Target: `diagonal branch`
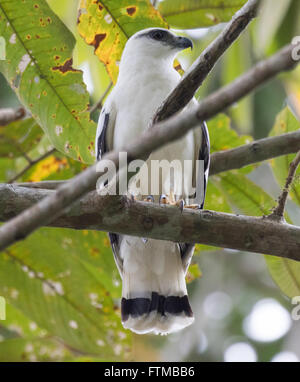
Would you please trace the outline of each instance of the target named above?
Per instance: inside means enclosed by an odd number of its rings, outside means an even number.
[[[300,163],[300,151],[299,151],[293,161],[290,163],[289,170],[285,185],[278,199],[278,203],[276,207],[268,217],[275,220],[284,221],[284,211],[286,203],[290,188],[293,182],[296,172],[297,169]]]
[[[273,255],[300,261],[300,227],[284,224],[265,218],[236,215],[210,211],[193,211],[185,208],[182,213],[179,208],[165,205],[161,206],[153,203],[132,201],[126,197],[108,196],[99,196],[95,191],[88,194],[74,204],[70,210],[48,224],[53,227],[60,227],[78,229],[100,230],[114,232],[141,237],[146,237],[177,242],[201,243],[215,246]],[[0,221],[4,221],[35,205],[41,200],[53,195],[54,191],[30,189],[13,185],[0,185]]]
[[[39,157],[35,159],[32,159],[28,158],[29,160],[29,162],[27,166],[25,166],[23,170],[22,170],[18,173],[12,178],[8,181],[8,183],[12,183],[22,176],[33,166],[46,158],[56,152],[56,149],[54,148],[45,153]]]
[[[299,63],[291,58],[294,47],[291,43],[271,57],[259,63],[246,73],[227,86],[210,95],[191,110],[172,117],[165,121],[158,123],[151,129],[146,130],[139,139],[120,150],[127,153],[129,162],[135,159],[146,159],[151,153],[164,145],[180,138],[193,128],[197,127],[203,121],[211,118],[248,94],[270,79],[283,71],[290,70]],[[99,174],[96,169],[100,161],[58,188],[55,192],[8,222],[0,227],[0,251],[18,240],[23,239],[39,227],[48,224],[63,213],[66,208],[89,191],[94,190]],[[117,169],[119,168],[119,151],[111,151],[104,156],[103,160],[109,160],[114,163]]]
[[[214,175],[223,172],[241,168],[248,165],[260,162],[277,157],[290,154],[297,153],[300,149],[300,131],[295,131],[278,136],[265,138],[228,150],[216,152],[211,155],[209,175]],[[48,190],[57,188],[68,181],[54,181],[29,182],[17,183],[18,186],[33,188],[48,189]]]
[[[10,108],[6,108],[0,109],[0,126],[4,126],[10,123],[18,120],[23,118],[25,115],[25,109],[22,107],[20,107],[16,109]]]
[[[92,106],[90,110],[90,114],[91,114],[98,109],[101,109],[103,105],[103,102],[106,97],[111,89],[113,85],[113,84],[111,81],[108,86],[102,95],[98,102],[97,102]]]
[[[298,152],[300,149],[300,131],[295,131],[278,136],[265,138],[251,142],[251,143],[232,149],[213,153],[211,156],[210,171],[210,176],[221,172],[235,169],[239,169],[245,166],[281,156]]]
[[[233,17],[220,34],[201,54],[184,76],[182,80],[172,92],[160,107],[153,119],[153,123],[164,120],[184,108],[194,96],[195,92],[196,92],[224,52],[228,49],[252,20],[256,16],[259,0],[249,0]]]

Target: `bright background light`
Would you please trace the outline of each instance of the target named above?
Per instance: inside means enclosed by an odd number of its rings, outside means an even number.
[[[216,320],[221,320],[225,318],[231,311],[232,309],[232,301],[229,295],[223,292],[217,291],[210,294],[205,298],[204,302],[204,306],[203,306],[205,314],[209,317]]]
[[[257,360],[257,355],[255,350],[250,344],[243,342],[238,342],[231,345],[225,350],[224,355],[224,361],[227,362],[256,362]]]
[[[250,314],[245,319],[243,325],[244,330],[247,336],[253,340],[263,342],[271,342],[279,339],[287,333],[291,326],[291,319],[290,315],[286,309],[274,299],[262,299],[254,305]]]
[[[297,355],[291,352],[285,351],[284,351],[275,355],[271,360],[273,362],[299,362]]]

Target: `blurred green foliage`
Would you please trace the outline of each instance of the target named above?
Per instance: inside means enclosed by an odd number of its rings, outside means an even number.
[[[61,180],[71,178],[92,162],[97,111],[90,120],[88,104],[96,103],[112,80],[116,81],[118,61],[127,38],[138,30],[154,25],[175,28],[194,39],[194,52],[180,54],[180,60],[186,69],[220,31],[233,14],[245,1],[194,0],[178,1],[162,0],[153,8],[149,0],[85,2],[71,2],[67,0],[27,1],[21,4],[15,0],[9,2],[0,0],[0,33],[7,41],[7,61],[0,62],[0,108],[24,105],[32,116],[0,128],[0,182],[7,182],[17,176],[19,181]],[[7,320],[0,323],[0,361],[63,361],[123,360],[130,359],[143,360],[158,359],[158,352],[173,345],[172,338],[183,341],[185,334],[181,333],[170,339],[146,339],[146,344],[121,327],[119,301],[121,286],[106,233],[43,228],[24,241],[17,244],[0,254],[0,294],[7,300]],[[220,360],[223,344],[230,337],[246,338],[241,325],[252,304],[259,299],[271,295],[288,307],[289,301],[280,295],[280,290],[289,297],[300,294],[300,272],[299,263],[267,256],[267,266],[280,289],[272,287],[264,268],[253,267],[264,257],[251,257],[253,269],[242,262],[247,254],[230,255],[224,250],[198,245],[199,256],[195,257],[188,275],[190,295],[201,303],[209,292],[227,286],[227,293],[236,299],[231,315],[215,331],[219,337],[215,337],[202,315],[187,333],[191,333],[188,351],[180,359],[199,360]],[[279,135],[299,128],[300,97],[300,72],[298,68],[292,73],[285,74],[208,122],[211,139],[212,152],[229,149],[269,135]],[[271,54],[299,34],[299,0],[286,0],[274,6],[274,1],[265,0],[260,16],[227,51],[197,93],[197,97],[201,98],[233,80],[260,59]],[[274,195],[260,185],[260,179],[254,175],[263,166],[257,165],[213,176],[209,180],[206,203],[207,209],[258,216],[268,214],[276,202]],[[279,186],[283,185],[293,155],[272,159],[267,167]],[[283,341],[272,344],[255,344],[260,360],[268,360],[283,347]],[[200,342],[194,342],[199,335],[198,321],[213,344],[207,350],[199,351]],[[295,180],[291,192],[294,208],[298,210],[300,202],[299,181]],[[29,160],[37,160],[54,146],[57,150],[35,164],[19,177]],[[107,42],[96,46],[95,35],[106,34]],[[79,29],[76,22],[78,5],[81,7]],[[108,49],[116,41],[113,52]],[[117,37],[121,30],[123,34],[119,41]]]

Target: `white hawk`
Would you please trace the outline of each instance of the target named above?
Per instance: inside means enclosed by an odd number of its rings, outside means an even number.
[[[141,334],[148,333],[165,334],[179,330],[191,324],[194,319],[187,295],[185,275],[194,251],[194,244],[148,239],[109,233],[113,254],[122,279],[122,293],[121,310],[123,326]],[[155,112],[180,80],[180,76],[173,67],[174,59],[178,52],[192,46],[192,41],[184,37],[179,37],[170,31],[162,28],[149,28],[134,34],[127,42],[121,58],[117,83],[108,97],[101,111],[96,136],[96,156],[99,161],[105,152],[112,150],[121,150],[126,143],[133,141],[148,128]],[[149,165],[154,160],[166,160],[170,162],[178,160],[182,163],[187,160],[192,161],[193,165],[191,171],[186,170],[184,177],[174,170],[171,194],[165,188],[166,180],[162,174],[159,183],[159,195],[147,199],[156,202],[161,200],[160,194],[167,194],[170,201],[183,199],[188,204],[190,197],[187,184],[195,184],[196,174],[196,160],[202,160],[204,165],[202,176],[198,179],[204,191],[198,206],[203,209],[209,164],[209,139],[206,124],[202,123],[199,127],[189,132],[181,139],[171,143],[152,153],[145,164]],[[149,190],[141,186],[140,199],[149,194]],[[186,107],[196,104],[194,98]],[[129,183],[129,193],[132,188]]]

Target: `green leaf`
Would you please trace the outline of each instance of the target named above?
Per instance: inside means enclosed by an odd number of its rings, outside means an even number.
[[[38,2],[33,0],[27,0],[20,5],[20,0],[0,1],[0,34],[6,39],[6,60],[0,61],[0,69],[20,99],[48,136],[52,144],[59,150],[75,159],[88,163],[94,162],[94,150],[93,143],[96,127],[94,122],[90,121],[88,110],[89,96],[82,78],[82,72],[72,68],[72,52],[75,42],[74,37],[61,21],[52,11],[44,0]]]
[[[88,44],[94,47],[95,53],[106,66],[108,73],[115,83],[118,75],[118,63],[121,59],[121,55],[128,38],[138,31],[150,27],[160,27],[167,28],[168,26],[159,13],[151,4],[149,0],[103,0],[99,1],[89,0],[81,0],[78,19],[78,29],[80,34]]]
[[[289,259],[280,258],[273,256],[265,256],[266,262],[270,273],[274,281],[278,286],[284,294],[291,298],[300,295],[300,263]]]
[[[37,144],[41,139],[43,135],[42,131],[33,118],[28,118],[28,119],[16,121],[5,126],[0,127],[0,157],[15,158],[27,153],[31,150],[33,146]]]
[[[10,304],[6,302],[6,317],[5,321],[1,322],[0,331],[0,337],[2,340],[14,338],[19,337],[28,338],[26,339],[42,338],[48,334],[45,330],[39,328],[35,322],[31,320],[27,317],[20,311],[14,307]],[[10,289],[10,296],[12,299],[17,297],[18,293],[16,289]],[[0,343],[2,342],[0,339]]]
[[[68,158],[57,152],[50,156],[42,160],[28,170],[24,175],[21,180],[24,182],[32,182],[56,180],[64,180],[69,179],[73,177],[84,170],[86,167],[85,165],[70,158]]]
[[[189,265],[189,267],[186,276],[186,282],[189,283],[190,283],[196,279],[200,278],[202,275],[202,273],[200,269],[198,264],[196,263]]]
[[[15,338],[0,342],[0,362],[28,362],[43,361],[41,362],[50,361],[63,361],[71,357],[71,354],[69,350],[61,344],[57,343],[55,340],[49,339],[38,339]]]
[[[286,108],[279,113],[277,117],[273,128],[270,133],[270,136],[275,136],[290,132],[297,131],[300,127],[300,123],[293,114],[287,106]],[[291,155],[282,156],[274,158],[270,161],[273,172],[281,188],[283,188],[288,174],[290,164],[294,159],[296,154],[289,154]],[[293,201],[300,205],[300,183],[298,178],[300,173],[300,168],[298,168],[296,173],[296,177],[294,181],[291,186],[290,190],[289,195]]]
[[[73,356],[69,349],[55,339],[50,337],[47,331],[39,328],[35,322],[31,320],[11,305],[6,302],[6,320],[1,322],[0,331],[0,362],[49,361],[62,361]],[[14,299],[18,297],[18,293],[16,289],[10,289],[10,296]]]
[[[219,114],[219,115],[212,119],[207,123],[210,136],[211,148],[211,153],[216,151],[220,151],[229,149],[237,147],[252,142],[252,137],[247,135],[243,135],[239,136],[235,130],[231,128],[231,123],[230,118],[223,114]]]
[[[0,182],[4,183],[8,181],[11,177],[15,175],[16,171],[16,167],[15,160],[13,160],[5,158],[0,158]]]
[[[292,297],[300,294],[300,263],[293,260],[269,256],[266,256],[266,262],[270,273],[274,281],[287,296]],[[298,130],[300,126],[299,122],[292,113],[288,107],[287,107],[278,114],[273,128],[270,133],[270,136],[274,136]],[[273,172],[281,188],[284,187],[290,164],[296,155],[294,154],[274,158],[270,161]],[[290,189],[289,195],[299,206],[300,202],[300,188],[299,181],[296,179],[293,183]],[[299,176],[299,169],[295,174]]]
[[[230,213],[232,212],[232,210],[226,199],[225,195],[220,190],[218,187],[218,183],[216,178],[214,176],[210,177],[208,182],[206,196],[205,201],[205,205],[203,206],[206,208],[204,209]]]
[[[246,0],[229,0],[225,1],[221,0],[164,0],[159,3],[158,9],[170,25],[172,27],[182,29],[190,29],[210,26],[229,21],[234,14],[246,3]]]
[[[52,336],[59,338],[61,342],[85,354],[105,358],[117,358],[124,355],[128,346],[128,336],[121,324],[119,309],[115,304],[114,299],[120,296],[120,281],[109,246],[108,238],[103,233],[83,231],[79,232],[67,230],[43,228],[23,242],[15,245],[5,252],[0,254],[0,292],[12,306],[20,311],[40,328],[45,330]]]
[[[242,213],[253,216],[257,216],[266,215],[270,213],[273,206],[274,206],[275,202],[271,196],[269,195],[261,188],[254,183],[244,175],[235,171],[232,171],[214,176],[214,183],[220,190],[226,198],[229,204],[235,209],[236,209]]]
[[[245,31],[240,37],[228,50],[222,58],[222,63],[221,67],[222,73],[222,85],[226,85],[232,82],[239,76],[248,70],[251,66],[252,62],[251,49],[252,43],[249,35],[249,31]],[[247,132],[252,131],[253,122],[252,118],[253,114],[253,95],[249,95],[229,108],[228,112],[230,115],[235,126],[238,126],[239,130],[243,132]]]
[[[220,114],[214,118],[207,123],[210,136],[211,149],[211,153],[218,151],[222,151],[230,149],[249,143],[253,140],[251,136],[247,135],[238,135],[236,131],[231,127],[231,119],[224,114]],[[238,170],[239,172],[244,174],[248,173],[254,169],[256,165],[249,165]]]
[[[291,4],[292,0],[288,0],[277,2],[277,6],[274,7],[274,0],[267,0],[262,3],[260,10],[260,16],[257,20],[256,27],[256,34],[257,41],[256,43],[259,53],[262,54],[273,39],[280,26],[285,19],[286,15]],[[265,26],[268,25],[268,28]]]

